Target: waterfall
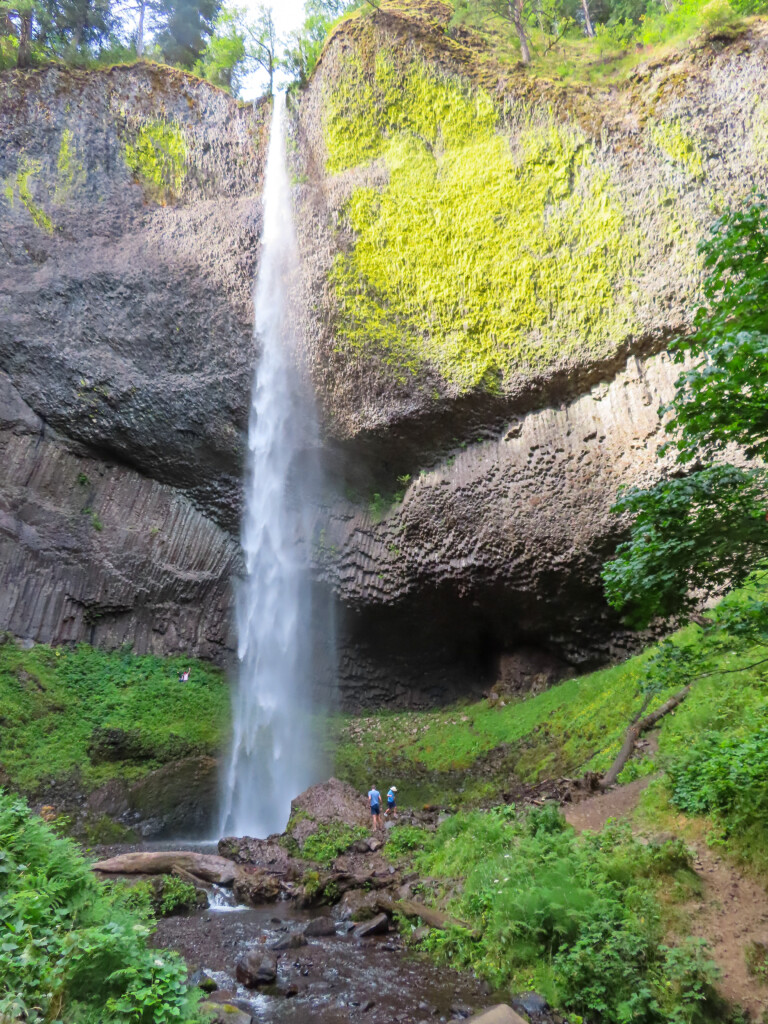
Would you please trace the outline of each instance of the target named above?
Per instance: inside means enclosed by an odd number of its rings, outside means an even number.
[[[311,396],[300,371],[289,306],[298,260],[286,159],[285,96],[279,93],[274,100],[263,200],[263,224],[259,268],[256,282],[254,335],[262,347],[253,385],[248,437],[249,451],[242,538],[247,574],[237,596],[239,675],[233,698],[233,741],[222,793],[221,833],[263,837],[286,827],[291,799],[317,779],[318,766],[313,737],[311,692],[313,660],[312,596],[308,564],[308,540],[312,527],[316,474],[311,453],[317,449],[317,429]]]

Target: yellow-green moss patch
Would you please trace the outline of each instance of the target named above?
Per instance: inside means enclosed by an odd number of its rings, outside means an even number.
[[[57,198],[61,198],[72,192],[84,183],[86,176],[82,162],[78,159],[76,146],[73,133],[70,129],[63,129],[57,160]]]
[[[556,124],[553,118],[518,118],[515,149],[499,131],[499,112],[488,94],[433,75],[417,60],[399,69],[395,54],[379,51],[372,75],[352,61],[326,98],[324,127],[329,170],[337,173],[380,158],[389,178],[385,188],[358,187],[343,211],[356,240],[351,250],[338,256],[331,274],[339,309],[337,336],[340,345],[365,353],[375,349],[401,377],[430,362],[450,384],[464,390],[478,386],[497,390],[515,371],[541,368],[583,354],[599,355],[633,328],[634,316],[629,299],[630,272],[640,247],[637,232],[628,229],[624,212],[607,173],[601,169],[581,131]]]
[[[689,177],[695,181],[702,181],[705,175],[701,151],[696,141],[690,133],[686,131],[678,120],[660,120],[649,124],[649,131],[653,146],[671,162],[684,170]]]
[[[187,146],[183,132],[179,126],[161,119],[151,119],[138,124],[132,141],[125,144],[125,161],[136,180],[140,182],[151,197],[161,202],[174,198],[180,193],[186,173]]]
[[[8,177],[3,184],[3,193],[7,203],[12,208],[17,198],[30,215],[36,227],[50,234],[54,229],[54,224],[51,218],[35,201],[32,190],[34,177],[39,175],[41,170],[41,164],[39,160],[33,160],[22,154],[19,159],[15,176]]]

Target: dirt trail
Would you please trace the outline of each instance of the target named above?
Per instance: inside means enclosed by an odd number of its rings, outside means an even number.
[[[754,1020],[761,1021],[768,1008],[768,984],[762,983],[748,972],[744,953],[751,942],[768,943],[768,896],[764,887],[715,854],[701,841],[689,843],[695,853],[694,867],[703,882],[703,898],[687,903],[683,908],[689,916],[692,936],[708,941],[712,958],[721,970],[722,976],[718,988],[724,997],[749,1012]],[[625,817],[636,808],[640,795],[652,779],[645,778],[564,807],[565,819],[577,830],[599,830],[609,818]]]

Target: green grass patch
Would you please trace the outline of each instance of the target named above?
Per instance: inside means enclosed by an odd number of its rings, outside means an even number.
[[[177,657],[138,656],[126,651],[107,652],[82,644],[74,648],[38,645],[26,652],[11,641],[0,644],[0,764],[12,786],[31,793],[49,782],[77,777],[87,791],[114,777],[137,778],[164,763],[190,754],[216,754],[226,742],[230,718],[229,692],[222,672],[211,665]],[[179,673],[190,666],[191,672],[188,683],[178,682]],[[110,754],[109,740],[115,737],[121,740]]]
[[[512,807],[458,814],[442,824],[435,834],[421,840],[422,848],[413,858],[417,869],[455,893],[448,909],[472,926],[474,933],[458,928],[430,934],[426,946],[443,961],[457,967],[471,968],[497,986],[519,991],[531,988],[544,994],[553,1006],[608,1024],[722,1021],[722,1008],[714,993],[715,969],[701,943],[683,939],[674,945],[668,938],[668,893],[677,890],[682,901],[696,883],[687,849],[679,840],[654,846],[637,843],[627,825],[610,824],[601,833],[576,835],[552,805],[519,816]]]
[[[306,838],[301,848],[301,857],[328,866],[338,855],[348,849],[356,840],[367,837],[370,833],[364,826],[349,826],[339,822],[334,822],[319,825],[316,831]]]

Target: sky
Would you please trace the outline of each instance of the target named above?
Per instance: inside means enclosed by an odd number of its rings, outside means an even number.
[[[303,10],[304,0],[274,0],[270,3],[266,0],[263,5],[272,7],[274,19],[278,37],[283,37],[291,30],[300,26],[303,21]],[[244,79],[240,94],[242,99],[247,100],[254,99],[261,95],[265,87],[266,77],[265,72],[250,74]],[[260,5],[259,0],[235,0],[234,6],[244,7],[248,17],[255,18],[257,10]]]

